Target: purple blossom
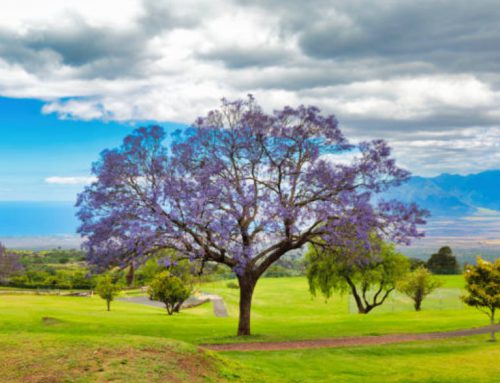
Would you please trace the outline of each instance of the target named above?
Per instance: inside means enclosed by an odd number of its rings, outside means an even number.
[[[374,232],[382,238],[399,243],[408,243],[412,239],[423,235],[418,228],[424,222],[425,212],[416,206],[394,201],[382,201],[378,196],[390,187],[401,184],[409,178],[409,172],[397,167],[386,142],[378,140],[351,145],[343,135],[334,116],[323,116],[317,107],[286,107],[271,114],[265,114],[251,96],[247,100],[223,101],[221,107],[196,120],[192,128],[183,133],[177,131],[169,148],[163,144],[165,133],[161,127],[155,126],[136,129],[118,148],[102,151],[100,160],[91,168],[98,179],[78,196],[80,225],[79,233],[86,238],[85,246],[90,263],[104,267],[143,260],[160,249],[170,248],[192,259],[203,259],[226,264],[240,275],[248,274],[257,278],[274,262],[289,250],[296,249],[319,238],[331,246],[358,246],[361,240],[369,246],[369,235]],[[325,160],[321,153],[346,153],[355,148],[361,154],[348,165]],[[347,227],[355,231],[356,242],[342,231]]]

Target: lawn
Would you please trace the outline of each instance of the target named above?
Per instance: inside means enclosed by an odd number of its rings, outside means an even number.
[[[111,350],[118,346],[117,355],[134,351],[139,353],[126,363],[129,370],[131,365],[144,366],[143,359],[148,359],[147,345],[173,350],[170,354],[176,355],[179,348],[187,342],[192,344],[215,343],[241,341],[233,335],[236,331],[238,290],[227,288],[227,280],[202,285],[200,290],[221,295],[224,299],[230,316],[226,318],[215,318],[210,304],[187,310],[171,318],[160,308],[118,301],[112,303],[112,312],[106,312],[104,302],[96,296],[91,298],[25,295],[0,295],[0,358],[5,361],[14,358],[7,351],[12,348],[17,349],[21,358],[27,346],[46,344],[42,347],[55,355],[50,358],[61,358],[67,348],[81,348],[83,355],[98,347]],[[372,377],[372,381],[459,381],[468,377],[477,381],[484,379],[492,381],[494,360],[500,360],[499,347],[485,342],[487,336],[436,342],[335,349],[249,353],[223,353],[223,358],[210,359],[211,371],[206,381],[245,380],[256,369],[262,381],[304,382],[317,381],[320,374],[326,382],[332,377],[338,382],[363,380],[363,374]],[[253,341],[307,339],[352,335],[372,335],[390,333],[441,331],[482,326],[488,323],[485,315],[460,303],[462,276],[443,277],[445,285],[424,302],[422,313],[413,311],[411,301],[396,294],[387,305],[367,315],[353,314],[349,296],[336,296],[327,302],[321,297],[312,298],[307,289],[305,278],[288,278],[262,279],[257,286],[253,305],[252,328],[254,335],[247,339]],[[90,381],[108,381],[95,365],[88,368]],[[450,378],[433,380],[432,372],[441,362]],[[125,369],[118,360],[106,368],[111,377]],[[198,364],[213,356],[193,351]],[[86,362],[79,359],[75,361],[63,360],[61,365],[80,366]],[[403,380],[411,372],[406,366],[413,366],[412,379]],[[157,369],[152,361],[148,368]],[[109,352],[114,361],[115,350]],[[69,376],[67,381],[79,381]],[[12,378],[11,382],[26,381]]]
[[[484,336],[427,342],[416,342],[401,344],[363,347],[265,352],[228,352],[222,354],[241,363],[272,382],[317,382],[356,383],[361,382],[380,383],[403,382],[434,383],[438,382],[457,383],[483,382],[487,383],[500,382],[500,349],[498,345],[485,342]]]

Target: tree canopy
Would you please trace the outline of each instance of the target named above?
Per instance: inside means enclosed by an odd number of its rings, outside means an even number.
[[[111,276],[106,274],[101,276],[98,280],[96,287],[96,291],[100,297],[106,301],[107,311],[110,311],[110,305],[114,298],[119,294],[121,289],[119,285],[115,282],[113,280]]]
[[[449,246],[444,246],[439,249],[437,253],[432,254],[430,258],[427,263],[427,266],[430,271],[435,274],[455,274],[459,271],[459,266],[457,260]]]
[[[464,276],[466,281],[466,290],[467,294],[461,298],[465,303],[482,311],[487,314],[490,319],[492,326],[495,324],[495,314],[497,309],[500,309],[500,257],[493,262],[489,262],[479,257],[477,259],[477,265],[466,265]],[[491,340],[495,341],[495,332],[492,327]]]
[[[397,252],[392,244],[388,244],[373,236],[371,240],[372,245],[369,249],[361,245],[354,251],[350,248],[339,248],[310,246],[306,255],[307,263],[307,276],[311,293],[315,295],[318,290],[328,299],[335,290],[341,293],[350,292],[353,296],[360,314],[366,314],[376,307],[382,305],[389,295],[395,288],[397,282],[409,271],[409,260],[402,254]]]
[[[126,266],[133,261],[140,262],[159,249],[169,248],[188,258],[220,263],[228,266],[237,274],[240,287],[240,318],[238,334],[250,334],[250,310],[253,291],[258,278],[275,262],[290,250],[297,249],[319,238],[330,245],[348,247],[352,245],[335,229],[350,223],[355,227],[357,241],[368,243],[369,232],[374,230],[392,242],[405,243],[421,235],[417,227],[423,223],[424,212],[415,205],[379,198],[375,203],[373,196],[407,180],[410,173],[397,167],[387,144],[382,139],[351,145],[342,133],[334,116],[323,116],[317,107],[284,108],[268,115],[250,95],[247,100],[223,101],[221,107],[196,120],[192,128],[174,134],[169,146],[164,145],[165,131],[157,126],[139,128],[125,138],[121,147],[103,151],[100,160],[93,165],[93,173],[98,179],[80,194],[77,203],[81,225],[78,232],[86,238],[85,246],[90,263],[103,267],[113,265]],[[349,164],[345,160],[346,153],[355,156]]]
[[[171,315],[175,312],[178,312],[182,303],[191,295],[191,287],[185,282],[178,277],[165,270],[155,276],[151,283],[148,290],[151,297],[153,299],[164,303],[168,314]]]
[[[442,282],[431,274],[427,268],[420,266],[414,270],[398,283],[397,289],[409,297],[414,301],[414,307],[416,311],[420,311],[422,302],[427,295],[431,294],[434,290],[442,285]]]

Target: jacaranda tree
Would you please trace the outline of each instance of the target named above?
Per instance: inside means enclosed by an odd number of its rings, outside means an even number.
[[[191,129],[174,135],[168,148],[164,143],[165,132],[158,126],[137,129],[125,139],[120,147],[102,152],[100,160],[93,165],[93,172],[98,179],[80,194],[77,204],[81,223],[79,231],[86,239],[85,246],[90,263],[103,267],[139,263],[160,249],[168,248],[193,260],[211,261],[229,266],[238,276],[240,291],[239,335],[249,335],[251,300],[257,280],[272,264],[289,251],[319,239],[321,243],[346,247],[351,244],[335,228],[349,225],[355,227],[357,245],[364,240],[369,247],[368,235],[375,230],[382,237],[393,242],[406,243],[413,237],[419,236],[417,225],[423,223],[423,212],[415,205],[408,205],[395,201],[374,200],[375,195],[408,179],[410,173],[397,167],[386,143],[382,139],[351,146],[342,134],[334,116],[323,116],[316,107],[287,107],[268,115],[250,98],[233,102],[223,100],[221,107],[198,119]],[[347,153],[355,159],[346,164]]]

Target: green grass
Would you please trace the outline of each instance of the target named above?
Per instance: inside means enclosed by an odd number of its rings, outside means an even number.
[[[273,382],[321,382],[352,383],[363,382],[380,383],[401,382],[410,383],[443,382],[456,383],[483,382],[487,383],[500,382],[500,346],[485,342],[484,337],[471,337],[450,340],[363,347],[265,352],[233,352],[224,354],[232,359],[252,368],[258,374]]]
[[[476,310],[463,306],[458,299],[460,290],[452,288],[443,288],[424,302],[422,312],[414,312],[410,301],[401,297],[394,298],[399,304],[390,302],[367,315],[351,314],[348,296],[335,297],[327,302],[321,297],[311,298],[304,278],[278,278],[274,279],[262,279],[257,286],[253,303],[252,324],[253,336],[247,340],[274,340],[307,339],[348,335],[359,335],[412,332],[442,331],[486,325],[486,318]],[[224,342],[241,341],[234,336],[237,324],[238,306],[238,289],[227,289],[225,280],[202,286],[202,290],[223,296],[229,312],[230,318],[214,318],[210,303],[188,310],[169,318],[163,309],[119,301],[113,302],[111,313],[104,310],[104,302],[98,297],[91,298],[23,295],[19,296],[1,295],[0,300],[1,323],[0,332],[22,331],[40,333],[52,332],[68,334],[103,334],[151,336],[175,339],[196,343]],[[46,328],[41,322],[41,317],[54,317],[62,322],[56,329]],[[458,279],[454,276],[445,279]]]
[[[65,349],[81,347],[83,354],[103,343],[105,349],[112,349],[116,343],[119,351],[109,351],[114,365],[107,365],[106,370],[112,376],[126,370],[120,363],[118,354],[131,352],[125,345],[139,351],[129,366],[139,369],[144,365],[157,370],[156,364],[145,363],[144,345],[154,344],[178,351],[170,339],[194,344],[242,341],[236,337],[238,290],[227,288],[227,280],[201,285],[201,290],[223,296],[230,316],[226,318],[215,318],[210,304],[206,304],[171,317],[161,308],[117,301],[112,303],[112,312],[106,312],[104,301],[97,297],[90,298],[26,295],[0,295],[0,368],[3,355],[12,358],[7,352],[9,343],[22,354],[27,345],[44,344],[52,358],[63,358]],[[211,376],[215,379],[244,381],[249,374],[242,365],[256,370],[262,382],[360,381],[370,376],[370,381],[467,381],[492,378],[492,357],[500,361],[499,347],[486,343],[487,335],[465,339],[386,346],[333,349],[248,353],[224,353],[226,358],[209,362],[215,366]],[[359,315],[352,312],[352,305],[348,296],[336,296],[327,302],[321,297],[311,298],[304,278],[261,279],[257,286],[253,303],[252,328],[254,335],[244,340],[253,341],[307,339],[353,335],[441,331],[483,326],[488,323],[485,315],[460,303],[462,276],[443,276],[444,286],[424,301],[422,312],[413,312],[412,303],[406,298],[396,294],[387,304],[367,315]],[[87,381],[108,381],[93,366]],[[80,366],[85,363],[77,357],[76,361],[64,360],[63,366]],[[176,363],[164,359],[160,364]],[[12,382],[25,381],[13,377]],[[444,369],[437,369],[441,362]]]

